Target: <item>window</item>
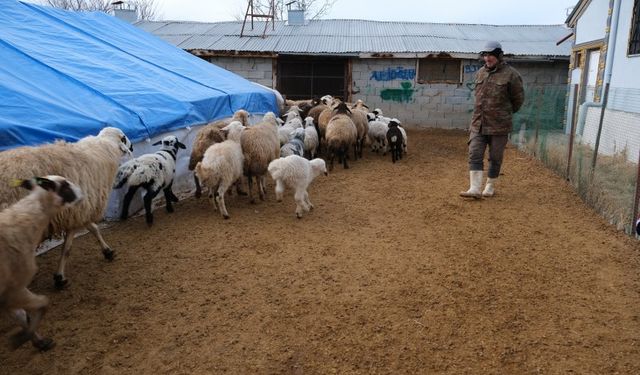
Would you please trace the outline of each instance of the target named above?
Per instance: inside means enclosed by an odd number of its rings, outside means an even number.
[[[418,83],[461,83],[461,60],[454,59],[432,58],[419,59],[418,74]]]
[[[328,94],[339,97],[344,98],[346,81],[346,59],[336,58],[323,58],[288,56],[281,56],[278,60],[278,76],[277,89],[289,99],[309,99],[313,97],[320,97]]]
[[[634,3],[633,13],[629,43],[628,52],[629,55],[635,55],[640,54],[640,0],[635,0]]]

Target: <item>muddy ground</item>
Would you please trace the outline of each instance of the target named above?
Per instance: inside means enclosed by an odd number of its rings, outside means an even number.
[[[0,371],[4,374],[409,374],[559,374],[640,374],[640,285],[637,241],[617,231],[583,203],[565,181],[528,156],[508,148],[494,199],[464,201],[457,194],[468,187],[465,132],[430,130],[409,132],[409,155],[397,164],[368,152],[347,171],[338,166],[328,177],[319,176],[308,191],[316,209],[300,220],[295,218],[292,193],[288,190],[283,203],[275,202],[271,180],[267,200],[251,206],[245,197],[234,196],[226,200],[231,219],[224,221],[203,198],[180,201],[171,215],[158,208],[152,229],[139,216],[104,230],[105,238],[118,253],[115,262],[105,262],[92,236],[77,238],[67,267],[68,289],[57,293],[52,286],[59,248],[39,257],[40,268],[31,290],[50,296],[51,304],[40,331],[58,342],[51,352],[39,353],[28,344],[13,352],[0,345]],[[4,341],[12,331],[8,320],[1,318],[0,334]]]

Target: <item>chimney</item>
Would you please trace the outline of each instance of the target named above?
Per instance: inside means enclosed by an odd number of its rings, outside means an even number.
[[[137,11],[134,5],[128,4],[123,1],[115,1],[111,3],[113,6],[112,11],[113,9],[113,15],[117,18],[129,23],[135,23],[138,19],[137,15]]]
[[[305,5],[304,0],[301,1],[293,1],[286,3],[288,11],[288,15],[287,24],[291,26],[298,25],[306,25],[305,14],[305,10],[306,6]],[[296,8],[292,7],[293,4],[296,4]]]

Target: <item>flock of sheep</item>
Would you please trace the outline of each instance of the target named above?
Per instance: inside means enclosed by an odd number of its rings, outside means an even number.
[[[153,225],[152,201],[162,190],[168,212],[173,212],[172,202],[179,201],[172,190],[178,151],[187,147],[171,134],[155,144],[161,146],[157,152],[140,156],[121,164],[122,156],[130,155],[134,148],[126,135],[118,128],[106,127],[96,136],[88,136],[76,142],[59,141],[52,144],[12,149],[0,153],[1,178],[4,182],[17,177],[38,176],[25,180],[15,180],[14,186],[0,183],[0,305],[0,310],[11,315],[22,329],[11,337],[11,346],[15,348],[28,341],[42,351],[54,346],[53,340],[38,335],[37,328],[48,303],[47,297],[33,294],[27,288],[36,272],[35,249],[44,238],[61,235],[64,239],[57,272],[53,275],[56,288],[64,288],[68,283],[64,269],[75,234],[85,228],[96,237],[107,260],[112,260],[115,254],[102,237],[96,223],[102,220],[111,189],[127,187],[120,218],[128,218],[130,202],[140,187],[146,190],[143,200],[147,225]],[[265,200],[267,172],[275,182],[276,200],[281,201],[285,187],[293,188],[297,218],[313,208],[306,188],[320,174],[327,174],[325,159],[315,157],[322,152],[332,170],[336,156],[346,169],[351,148],[354,160],[362,157],[366,139],[370,141],[372,151],[377,152],[390,150],[394,164],[406,152],[407,136],[398,119],[385,118],[380,110],[369,111],[361,100],[351,105],[326,95],[320,100],[288,102],[281,120],[273,113],[267,113],[257,124],[249,125],[249,112],[238,110],[231,119],[218,121],[201,127],[192,145],[189,169],[193,171],[197,197],[201,196],[204,186],[208,191],[208,197],[224,218],[230,218],[225,203],[225,194],[234,185],[239,195],[245,195],[241,181],[246,177],[250,202],[255,203],[253,192],[254,177],[260,199]]]

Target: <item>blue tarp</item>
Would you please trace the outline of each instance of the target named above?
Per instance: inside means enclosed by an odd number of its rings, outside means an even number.
[[[73,141],[90,134],[97,134],[104,126],[114,126],[123,130],[134,143],[166,132],[231,116],[237,109],[245,109],[252,113],[277,112],[276,98],[273,92],[177,48],[129,24],[102,12],[73,12],[10,0],[0,0],[0,104],[0,150],[26,145],[34,145],[61,139]]]

